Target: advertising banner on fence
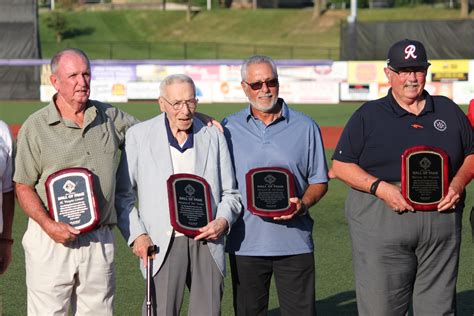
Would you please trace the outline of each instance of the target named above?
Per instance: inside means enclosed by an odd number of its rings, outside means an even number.
[[[320,104],[328,104],[339,103],[339,83],[335,81],[333,82],[302,81],[294,81],[290,83],[281,83],[279,93],[280,97],[284,98],[289,103],[301,103],[305,104],[309,103]]]
[[[240,82],[241,80],[241,67],[236,65],[220,65],[219,68],[219,77],[221,81],[236,81]]]
[[[184,67],[184,74],[188,75],[190,77],[195,81],[217,81],[221,78],[220,77],[219,65],[211,65],[207,66],[207,65],[202,66],[189,65]]]
[[[92,61],[91,98],[106,102],[126,102],[130,100],[156,100],[159,95],[159,83],[170,74],[183,73],[189,75],[196,82],[197,96],[202,103],[248,102],[241,88],[241,65],[235,65],[199,63],[188,65],[172,63],[158,64],[145,63],[139,64],[116,61],[103,63]],[[366,61],[334,62],[322,61],[308,64],[299,62],[293,65],[287,63],[279,67],[280,96],[291,103],[337,103],[341,101],[366,101],[385,96],[389,88],[384,71],[385,61]],[[426,88],[432,95],[444,95],[460,103],[466,103],[471,99],[474,79],[474,60],[432,60],[427,76]],[[40,97],[42,102],[49,102],[55,91],[50,82],[50,66],[45,64],[41,68],[41,76]],[[461,84],[466,81],[471,84]]]
[[[373,100],[378,98],[378,83],[362,84],[358,84],[340,83],[340,101],[366,101]]]
[[[469,104],[470,100],[474,99],[474,84],[471,82],[467,82],[457,81],[459,82],[454,82],[452,83],[453,87],[453,101],[457,103],[458,104]]]
[[[104,102],[128,102],[127,91],[127,83],[122,83],[103,80],[92,80],[91,83],[91,88],[90,99],[97,100]]]
[[[347,61],[348,67],[348,71],[347,82],[351,84],[358,84],[379,83],[383,83],[387,82],[385,74],[383,70],[386,65],[386,63],[382,61]]]
[[[213,81],[209,81],[208,80],[204,81],[195,81],[196,91],[196,96],[199,100],[200,103],[212,103],[213,101]]]
[[[178,66],[159,65],[155,64],[147,64],[143,65],[139,64],[135,66],[136,68],[136,81],[161,81],[167,76],[171,74],[184,73],[184,65]]]
[[[213,102],[219,102],[223,103],[227,102],[236,103],[240,103],[247,102],[247,99],[241,87],[240,80],[230,80],[226,81],[221,81],[212,83],[212,98]]]
[[[469,68],[468,81],[472,83],[474,83],[474,60],[470,60],[469,63]]]
[[[159,89],[159,82],[155,81],[156,82],[147,81],[149,82],[137,81],[132,82],[127,82],[127,96],[129,100],[157,100],[160,94]]]
[[[91,65],[91,77],[93,81],[101,81],[120,82],[125,83],[131,81],[136,81],[136,76],[135,72],[136,68],[134,65]]]
[[[52,85],[50,84],[41,84],[40,87],[40,101],[43,102],[50,102],[53,96],[56,92],[56,91]]]
[[[309,80],[324,81],[345,81],[347,77],[347,62],[335,62],[331,64],[323,63],[321,65],[311,66],[284,66],[278,67],[278,74],[281,81],[305,81]]]
[[[468,81],[469,67],[469,60],[432,60],[431,63],[431,81],[436,82],[441,82],[464,81]]]

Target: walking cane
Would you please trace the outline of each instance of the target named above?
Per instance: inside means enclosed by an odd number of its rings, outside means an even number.
[[[153,255],[157,253],[158,253],[158,247],[155,245],[153,245],[148,247],[147,252],[147,258],[146,279],[146,298],[147,316],[151,316],[152,314],[152,302],[151,293],[152,271],[153,271],[152,266]]]

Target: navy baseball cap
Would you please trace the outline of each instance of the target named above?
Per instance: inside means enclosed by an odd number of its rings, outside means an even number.
[[[387,64],[391,67],[397,70],[401,68],[421,67],[428,68],[431,64],[427,60],[427,56],[425,48],[421,42],[415,40],[405,39],[393,44],[388,51],[388,55]]]

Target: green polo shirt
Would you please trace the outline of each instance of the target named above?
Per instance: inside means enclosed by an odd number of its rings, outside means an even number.
[[[83,129],[73,122],[61,117],[53,101],[47,106],[32,114],[23,124],[18,134],[15,161],[14,181],[20,183],[34,187],[47,210],[47,200],[45,186],[45,182],[48,176],[57,171],[66,168],[81,167],[86,168],[94,174],[94,190],[96,195],[100,213],[100,225],[116,224],[117,220],[114,206],[115,192],[115,176],[119,160],[119,150],[124,144],[126,129],[139,121],[132,116],[110,105],[96,101],[89,100],[85,111]]]

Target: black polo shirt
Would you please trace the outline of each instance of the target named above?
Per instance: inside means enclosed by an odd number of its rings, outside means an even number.
[[[426,102],[424,109],[419,115],[415,115],[400,107],[393,97],[390,89],[386,97],[365,103],[353,114],[345,127],[332,158],[338,161],[357,164],[368,173],[383,180],[393,182],[400,181],[401,171],[401,154],[409,147],[421,145],[434,146],[442,149],[449,155],[449,174],[450,180],[462,164],[465,156],[474,153],[473,142],[473,132],[465,113],[451,100],[442,96],[431,96],[425,91],[423,92]]]

